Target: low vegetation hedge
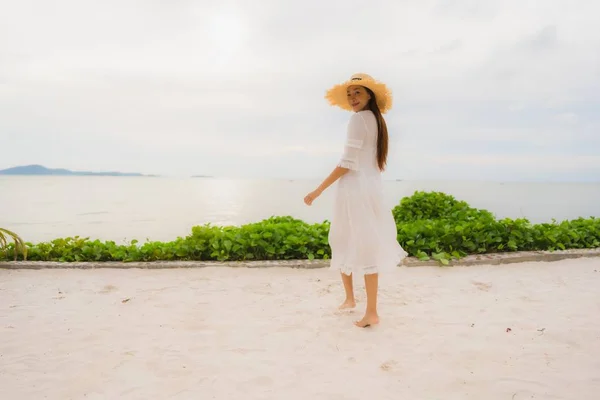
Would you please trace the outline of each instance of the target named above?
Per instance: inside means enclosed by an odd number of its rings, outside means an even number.
[[[404,198],[391,210],[397,225],[397,240],[409,254],[422,260],[435,259],[442,264],[472,254],[520,251],[595,248],[600,246],[600,219],[593,217],[560,222],[532,224],[526,219],[497,219],[489,211],[472,208],[467,203],[445,193],[416,191],[412,196]],[[190,235],[168,242],[149,241],[142,243],[134,240],[127,244],[76,237],[62,238],[35,244],[27,243],[27,259],[37,261],[121,261],[214,260],[223,261],[309,259],[328,259],[331,255],[328,243],[329,221],[311,224],[288,216],[268,218],[262,221],[239,226],[214,226],[210,224],[193,227]],[[6,244],[0,254],[0,260],[12,260],[15,256],[15,244]]]

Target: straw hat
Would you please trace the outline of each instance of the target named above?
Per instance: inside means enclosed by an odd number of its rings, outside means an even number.
[[[383,83],[377,81],[368,74],[360,73],[352,75],[350,79],[340,84],[334,86],[327,91],[325,98],[329,101],[330,105],[338,106],[345,110],[352,111],[352,107],[348,104],[347,95],[347,88],[353,85],[357,85],[366,87],[373,91],[377,100],[377,104],[381,112],[384,113],[391,109],[392,103],[392,94],[390,89]]]

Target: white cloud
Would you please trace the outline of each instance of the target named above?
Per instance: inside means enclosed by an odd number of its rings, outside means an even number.
[[[568,124],[577,124],[578,120],[578,118],[577,114],[570,112],[565,112],[559,114],[555,117],[557,121]]]

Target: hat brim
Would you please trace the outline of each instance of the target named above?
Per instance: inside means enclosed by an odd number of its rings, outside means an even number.
[[[385,113],[391,109],[393,99],[391,90],[383,83],[370,80],[363,80],[359,81],[353,80],[349,80],[343,83],[335,85],[327,91],[325,97],[331,106],[337,106],[348,111],[352,111],[352,108],[347,99],[347,88],[354,85],[367,87],[374,93],[381,113]]]

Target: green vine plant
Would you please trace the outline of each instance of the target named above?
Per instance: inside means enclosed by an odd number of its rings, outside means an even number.
[[[27,247],[25,243],[21,237],[15,233],[4,228],[0,228],[0,252],[4,253],[6,258],[8,258],[9,243],[9,239],[12,238],[14,242],[14,260],[17,261],[17,258],[20,251],[23,255],[23,259],[26,260],[27,258]]]
[[[330,259],[331,251],[328,241],[329,221],[310,223],[288,216],[273,216],[266,219],[237,226],[195,225],[187,235],[168,242],[150,241],[141,244],[136,240],[122,244],[79,236],[55,239],[48,242],[25,243],[10,232],[16,242],[7,244],[6,236],[0,239],[0,261],[16,258],[21,248],[28,261],[83,262],[102,262],[106,261],[141,262],[186,260],[223,261]],[[417,191],[411,196],[403,197],[392,210],[397,230],[397,241],[410,255],[422,261],[435,260],[441,265],[447,265],[468,255],[521,251],[546,251],[600,248],[600,218],[592,217],[532,224],[525,218],[514,219],[506,218],[498,219],[492,212],[472,207],[468,203],[441,192],[427,192]]]

